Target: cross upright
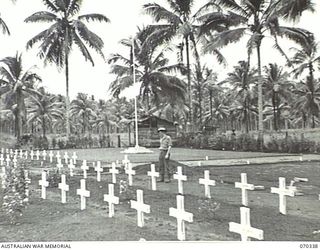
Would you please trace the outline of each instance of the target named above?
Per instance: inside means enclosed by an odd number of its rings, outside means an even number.
[[[59,174],[60,172],[61,174],[62,167],[63,169],[63,164],[61,163],[61,159],[59,159],[56,166],[57,166]]]
[[[128,165],[130,162],[129,158],[128,160],[128,155],[124,155],[124,160],[122,160],[122,162],[125,167],[126,170],[128,166]]]
[[[136,173],[135,169],[134,171],[133,168],[132,163],[128,163],[127,168],[125,171],[125,172],[128,176],[128,185],[131,186],[133,185],[133,175],[137,174]]]
[[[241,235],[241,241],[250,241],[250,238],[254,238],[259,240],[263,240],[263,232],[262,230],[251,227],[250,220],[250,209],[246,207],[241,207],[240,209],[240,213],[241,219],[240,224],[232,222],[229,223],[229,231],[232,232],[237,233]]]
[[[89,198],[90,196],[90,191],[86,190],[86,183],[85,179],[81,179],[80,182],[80,189],[77,189],[77,196],[78,194],[81,198],[81,210],[87,209],[86,208],[86,198]]]
[[[76,153],[77,152],[73,152],[73,154],[71,158],[73,159],[74,166],[75,164],[76,166],[76,162],[78,157]]]
[[[5,160],[2,153],[0,155],[0,166],[3,166],[4,164],[4,160]]]
[[[9,154],[9,149],[7,147],[5,151],[6,151],[6,154]]]
[[[241,173],[241,182],[235,182],[235,188],[240,188],[242,191],[242,203],[244,206],[248,206],[248,194],[247,190],[254,190],[255,188],[253,184],[248,184],[247,181],[247,174],[245,173]]]
[[[49,183],[46,179],[46,171],[43,171],[42,174],[42,178],[39,182],[39,184],[41,187],[41,197],[42,199],[46,199],[46,187],[50,186],[49,185]]]
[[[34,154],[33,150],[31,150],[30,154],[31,160],[33,160]]]
[[[75,169],[75,164],[74,166],[73,161],[74,160],[70,159],[70,162],[68,166],[71,178],[73,175],[74,177],[73,169]]]
[[[51,164],[53,162],[53,158],[54,154],[53,155],[52,149],[49,153],[49,159]]]
[[[10,149],[10,155],[12,156],[14,153],[12,149]]]
[[[204,185],[205,189],[205,197],[207,198],[211,198],[210,190],[210,186],[215,186],[216,184],[217,183],[213,180],[210,180],[210,172],[209,170],[205,170],[204,173],[204,178],[200,178],[199,181],[200,184]]]
[[[19,154],[20,159],[24,158],[23,157],[23,151],[24,150],[20,149]]]
[[[156,172],[155,168],[155,164],[151,164],[151,171],[149,171],[148,170],[147,175],[151,177],[151,186],[153,191],[157,190],[156,189],[156,177],[159,177],[159,172]]]
[[[119,174],[119,170],[115,168],[117,167],[116,166],[115,162],[112,162],[112,167],[109,171],[110,174],[111,172],[112,176],[112,183],[114,183],[115,185],[116,181],[116,174]]]
[[[182,171],[182,167],[178,166],[177,169],[177,174],[175,174],[174,173],[173,178],[178,180],[178,192],[179,194],[183,194],[183,182],[181,181],[185,181],[187,180],[187,176],[185,175],[183,175]]]
[[[18,150],[16,148],[14,151],[14,155],[17,156],[18,154]]]
[[[89,170],[89,166],[87,165],[87,161],[85,160],[83,160],[81,167],[81,168],[83,171],[83,176],[85,180],[87,177],[87,170]]]
[[[43,161],[47,160],[46,159],[47,154],[46,150],[43,150],[42,154],[43,158]]]
[[[271,193],[274,193],[279,194],[279,211],[280,213],[285,215],[287,214],[286,203],[286,196],[294,197],[295,192],[291,189],[287,189],[286,186],[286,181],[284,177],[279,177],[279,188],[271,187]]]
[[[10,160],[10,156],[11,155],[7,154],[6,161],[6,165],[9,166],[10,166],[11,158]]]
[[[40,151],[38,149],[36,152],[36,160],[39,160],[40,155]]]
[[[69,185],[66,184],[66,175],[62,174],[61,177],[61,183],[58,184],[58,188],[61,189],[61,201],[62,203],[66,203],[66,192],[69,191]]]
[[[144,213],[150,213],[150,205],[144,204],[143,199],[143,191],[141,190],[137,190],[137,201],[131,200],[130,199],[131,207],[136,210],[137,210],[137,223],[138,227],[143,227],[144,225]]]
[[[100,182],[101,180],[101,172],[103,172],[103,168],[101,166],[101,162],[99,161],[97,161],[97,167],[96,165],[95,170],[97,173],[97,181]]]
[[[69,157],[67,152],[65,152],[64,156],[65,164],[68,164],[68,161]]]
[[[25,159],[28,159],[28,150],[26,150],[25,153]]]
[[[186,239],[185,225],[185,221],[189,222],[193,222],[193,214],[189,212],[186,212],[184,208],[184,196],[180,195],[177,195],[176,198],[177,204],[177,208],[169,208],[169,216],[174,217],[177,219],[177,236],[178,240],[183,241]]]
[[[104,195],[104,201],[108,202],[109,212],[109,216],[110,218],[114,216],[115,213],[114,208],[114,204],[119,204],[119,197],[114,196],[114,184],[108,184],[108,189],[109,193]]]
[[[58,162],[58,159],[61,159],[61,156],[59,150],[56,154],[56,158]]]

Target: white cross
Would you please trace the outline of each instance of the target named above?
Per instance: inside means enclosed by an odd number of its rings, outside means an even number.
[[[28,159],[28,151],[26,149],[25,154],[25,159]]]
[[[33,150],[31,150],[30,154],[31,160],[33,160],[34,154]]]
[[[103,172],[103,168],[101,166],[101,162],[99,161],[97,161],[97,167],[96,165],[95,170],[97,173],[97,181],[100,182],[101,180],[101,172]]]
[[[18,154],[18,150],[16,148],[14,151],[14,155],[17,156]]]
[[[62,174],[61,177],[61,183],[58,184],[58,188],[61,189],[61,201],[62,203],[66,203],[66,192],[69,191],[69,185],[66,184],[66,175]]]
[[[182,181],[186,181],[187,180],[187,176],[185,175],[183,175],[182,171],[182,167],[179,167],[178,165],[177,170],[177,174],[175,174],[174,173],[173,178],[178,180],[178,192],[179,194],[183,194],[183,185]]]
[[[61,156],[59,150],[56,155],[56,158],[58,162],[58,159],[61,159]]]
[[[47,160],[46,159],[47,154],[46,150],[43,150],[42,154],[43,158],[43,161]]]
[[[241,173],[241,182],[235,182],[235,188],[240,188],[242,191],[242,203],[244,206],[248,206],[248,194],[247,190],[254,190],[254,185],[252,184],[248,184],[247,181],[247,174],[245,173]]]
[[[124,155],[124,160],[122,160],[122,162],[125,167],[126,170],[127,168],[127,167],[130,162],[129,158],[128,160],[128,155]]]
[[[19,157],[22,158],[23,158],[23,150],[21,148],[19,152]]]
[[[132,163],[128,163],[128,167],[125,171],[125,172],[128,176],[128,185],[131,186],[133,185],[133,175],[137,174],[136,173],[136,171],[131,168],[133,168]]]
[[[81,179],[80,182],[80,189],[77,189],[77,196],[78,194],[81,198],[81,210],[87,209],[86,208],[86,198],[90,197],[90,191],[86,190],[86,183],[85,179]]]
[[[41,192],[41,197],[42,199],[46,199],[46,187],[50,186],[49,185],[49,183],[46,179],[46,173],[44,170],[42,173],[42,178],[39,182],[39,185],[42,187]]]
[[[4,166],[2,168],[2,173],[0,174],[2,182],[2,188],[4,189],[5,188],[5,184],[6,180],[5,181],[6,177],[6,170]]]
[[[114,211],[114,204],[119,204],[119,197],[114,196],[114,184],[108,184],[108,189],[109,193],[104,195],[104,201],[108,202],[109,212],[109,216],[110,218],[114,216],[115,212]]]
[[[6,161],[7,166],[9,166],[11,161],[10,156],[11,155],[7,154]]]
[[[4,160],[5,160],[2,153],[0,155],[0,166],[3,166],[4,164]]]
[[[49,154],[50,163],[52,163],[54,154],[52,153],[54,152],[50,151]]]
[[[9,150],[10,149],[6,148],[6,154],[9,154]]]
[[[73,175],[74,177],[73,169],[75,169],[75,164],[74,166],[73,161],[74,160],[70,159],[70,162],[68,166],[71,178]]]
[[[274,193],[279,194],[279,212],[285,215],[287,214],[286,205],[286,196],[289,196],[294,197],[294,190],[287,189],[286,186],[286,182],[285,178],[281,177],[279,177],[279,188],[271,187],[271,193]]]
[[[77,152],[73,152],[73,154],[71,158],[73,159],[73,162],[76,166],[76,161],[78,157],[76,153]]]
[[[229,223],[229,231],[232,232],[237,233],[241,235],[241,241],[250,241],[250,238],[254,238],[259,240],[263,240],[263,230],[258,229],[251,227],[250,220],[250,209],[246,207],[241,207],[240,209],[240,213],[241,219],[240,224],[232,222]]]
[[[143,201],[143,191],[141,190],[137,190],[137,201],[131,200],[130,199],[131,207],[136,210],[137,210],[137,221],[138,227],[143,227],[144,225],[144,213],[150,213],[150,205],[144,204]]]
[[[148,170],[147,175],[151,177],[151,182],[152,190],[154,190],[155,192],[156,188],[156,177],[159,177],[159,172],[156,172],[155,168],[155,164],[151,164],[151,171],[149,171]]]
[[[89,170],[89,165],[88,167],[87,162],[88,161],[84,160],[83,161],[81,168],[83,171],[83,176],[85,180],[87,177],[87,170]]]
[[[112,183],[114,183],[115,185],[116,181],[116,174],[120,173],[119,172],[119,171],[120,170],[116,169],[116,165],[113,161],[112,163],[112,167],[109,171],[110,174],[111,172],[112,176]]]
[[[61,169],[63,168],[63,164],[61,163],[61,159],[59,158],[56,166],[57,166],[59,174],[60,172],[61,174]]]
[[[211,198],[210,190],[210,186],[215,186],[216,184],[217,183],[213,180],[210,180],[210,172],[209,170],[205,170],[204,173],[204,178],[200,178],[199,181],[200,184],[204,185],[205,189],[205,197],[207,198]]]
[[[36,153],[36,158],[37,156],[36,160],[39,160],[40,154],[39,150],[37,150]]]
[[[65,152],[64,156],[65,164],[68,164],[68,161],[69,157],[67,152]]]
[[[177,236],[178,240],[184,241],[186,238],[185,225],[185,221],[189,222],[193,222],[193,214],[184,210],[184,196],[180,195],[177,195],[176,198],[177,204],[177,208],[169,208],[169,216],[175,217],[177,220]]]
[[[14,153],[12,149],[10,149],[10,155],[12,156]]]

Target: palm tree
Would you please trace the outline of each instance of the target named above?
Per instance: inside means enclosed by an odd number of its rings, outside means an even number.
[[[49,22],[53,23],[49,28],[41,32],[30,40],[28,41],[27,46],[28,49],[33,47],[37,43],[41,42],[38,55],[46,63],[54,63],[60,68],[65,67],[66,89],[66,133],[68,138],[70,132],[69,117],[70,104],[69,95],[69,58],[72,46],[75,44],[78,48],[86,60],[89,60],[94,67],[94,61],[87,47],[88,46],[96,51],[100,55],[104,57],[102,51],[104,44],[101,38],[87,27],[84,21],[90,21],[109,22],[110,20],[102,14],[86,14],[75,17],[80,11],[82,3],[82,0],[58,0],[41,0],[50,11],[40,11],[33,14],[24,20],[26,23],[33,22],[37,23],[42,22]]]
[[[57,101],[57,97],[53,95],[47,94],[43,88],[38,88],[38,94],[30,95],[27,101],[28,120],[26,121],[30,124],[36,123],[41,124],[43,138],[47,137],[46,136],[47,127],[52,127],[53,123],[57,120],[63,119],[63,114],[62,103]]]
[[[140,84],[140,95],[145,103],[148,111],[150,108],[150,97],[155,105],[159,105],[161,97],[174,95],[184,99],[185,91],[185,83],[177,77],[170,75],[170,73],[183,70],[183,68],[180,64],[168,65],[169,60],[165,57],[164,53],[166,49],[164,49],[158,52],[148,39],[148,30],[144,29],[139,31],[134,41],[135,72],[136,82]],[[109,63],[112,64],[111,73],[117,75],[116,80],[111,83],[109,88],[113,96],[117,97],[123,90],[133,85],[133,71],[132,67],[133,63],[133,47],[131,39],[122,39],[121,44],[129,48],[131,53],[130,59],[119,54],[113,54],[110,56]]]
[[[41,81],[40,77],[30,69],[26,71],[23,70],[22,55],[17,53],[15,57],[7,57],[1,60],[0,59],[0,63],[4,65],[0,67],[0,75],[3,77],[0,80],[0,96],[4,97],[6,105],[13,111],[15,118],[15,133],[18,140],[19,140],[22,133],[22,120],[25,115],[25,98],[30,95],[39,93],[34,89],[34,83],[37,81]]]
[[[283,36],[296,41],[300,40],[304,30],[296,28],[280,26],[280,19],[297,21],[304,11],[309,10],[314,11],[313,5],[312,1],[298,0],[278,0],[274,1],[258,0],[237,1],[233,0],[211,0],[211,2],[216,4],[229,12],[225,14],[218,13],[213,13],[207,17],[202,28],[203,33],[210,33],[213,31],[218,31],[218,33],[213,35],[211,40],[206,46],[205,51],[209,52],[220,47],[239,41],[245,34],[250,34],[247,44],[249,59],[254,49],[256,50],[258,66],[258,75],[262,78],[261,53],[261,47],[263,39],[267,36],[267,31],[274,40],[274,47],[277,48],[282,55],[286,56],[284,52],[278,44],[278,37]],[[259,137],[261,150],[263,146],[263,106],[262,81],[259,82],[258,89]],[[231,27],[233,26],[237,27],[233,29],[221,29],[221,27]]]
[[[89,99],[87,94],[79,93],[78,92],[77,98],[71,102],[71,110],[70,108],[71,113],[71,117],[75,118],[80,121],[81,121],[82,127],[82,133],[85,134],[87,130],[92,131],[90,130],[91,124],[91,120],[95,118],[97,116],[96,111],[96,107],[95,102]]]

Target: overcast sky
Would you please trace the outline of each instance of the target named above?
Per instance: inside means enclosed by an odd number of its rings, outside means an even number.
[[[46,10],[41,0],[22,0],[13,5],[10,0],[0,0],[0,7],[1,17],[5,20],[11,31],[11,36],[0,35],[1,42],[0,51],[0,58],[8,56],[14,56],[16,51],[23,52],[24,64],[26,68],[36,65],[38,66],[37,72],[42,76],[43,80],[42,84],[48,91],[58,94],[65,94],[65,86],[64,71],[58,72],[57,68],[53,65],[44,67],[43,62],[36,57],[37,51],[37,45],[34,49],[26,51],[25,46],[28,40],[46,28],[48,24],[23,23],[24,19],[37,11]],[[102,37],[105,43],[104,53],[107,57],[112,53],[125,53],[118,42],[123,38],[127,38],[136,32],[136,27],[141,25],[150,23],[151,19],[141,13],[141,6],[146,3],[153,2],[149,0],[84,0],[81,13],[100,13],[106,15],[112,22],[107,24],[92,23],[88,25],[92,30]],[[72,98],[79,92],[84,92],[99,98],[104,99],[108,97],[108,86],[115,76],[109,74],[110,66],[92,51],[95,64],[93,68],[90,63],[85,61],[76,49],[72,53],[70,61],[70,94]],[[215,60],[208,57],[206,57],[205,63],[219,72],[221,77],[225,75],[228,70],[240,60],[244,60],[246,57],[245,43],[232,45],[222,51],[229,62],[226,69],[219,66]],[[320,4],[316,6],[317,12],[313,14],[309,13],[305,13],[300,22],[295,26],[305,28],[315,33],[317,39],[320,40]],[[271,48],[267,38],[263,46],[262,62],[264,66],[270,62],[285,63],[282,57]],[[282,41],[282,46],[286,48],[293,46],[286,41]],[[155,0],[158,4],[165,5],[166,0]],[[207,1],[205,0],[196,0],[197,6]],[[130,89],[130,93],[125,93],[131,97],[136,91]]]

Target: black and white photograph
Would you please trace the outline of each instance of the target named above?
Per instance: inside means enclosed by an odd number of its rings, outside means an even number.
[[[320,0],[0,0],[0,249],[69,249],[135,247],[149,249],[205,247],[203,249],[222,248],[231,249],[269,246],[294,249],[315,249],[320,247],[320,134]]]

